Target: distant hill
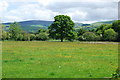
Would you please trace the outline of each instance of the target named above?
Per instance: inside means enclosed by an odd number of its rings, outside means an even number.
[[[44,29],[48,29],[48,25],[49,27],[53,22],[54,21],[49,21],[35,20],[32,20],[28,21],[24,21],[18,22],[21,26],[22,29],[28,32],[36,32],[39,31],[37,30],[41,28]],[[102,22],[98,22],[90,24],[76,23],[75,24],[75,29],[84,28],[82,29],[90,30],[99,26],[102,24],[111,24],[115,21],[104,21]],[[6,27],[5,26],[5,30],[8,30],[9,29],[9,25],[12,23],[3,23]]]
[[[112,24],[115,20],[111,21],[105,21],[92,23],[91,25],[96,26],[100,26],[102,24]]]
[[[53,21],[49,21],[35,20],[29,20],[31,21],[26,21],[18,22],[21,26],[22,29],[28,32],[35,32],[39,30],[37,29],[44,28],[42,29],[47,29],[49,25],[50,25],[54,22]],[[11,23],[4,23],[2,24],[6,25],[7,29]]]
[[[111,24],[116,20],[111,20],[113,21],[105,21],[97,22],[90,24],[90,26],[86,29],[90,30],[96,28],[101,25],[104,24]]]

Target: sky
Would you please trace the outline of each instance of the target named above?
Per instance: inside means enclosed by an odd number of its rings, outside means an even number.
[[[12,22],[17,21],[17,22],[21,21],[32,20],[39,20],[54,21],[54,17],[57,15],[67,15],[71,17],[71,18],[74,22],[85,23],[91,23],[100,21],[117,20],[118,18],[118,0],[0,0],[0,21],[5,22]]]

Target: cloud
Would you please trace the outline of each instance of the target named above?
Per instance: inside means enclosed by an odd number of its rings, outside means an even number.
[[[5,19],[6,17],[8,21],[14,21],[12,20],[16,21],[20,21],[22,19],[20,17],[12,16],[5,16]]]
[[[32,19],[39,20],[53,20],[52,17],[53,16],[57,15],[55,14],[57,13],[53,12],[50,10],[44,8],[43,5],[37,4],[23,3],[25,4],[21,4],[20,6],[16,6],[18,7],[14,9],[7,12],[4,18],[4,21],[10,22],[11,21],[15,21],[30,20],[34,20]]]
[[[91,22],[89,21],[94,21],[109,20],[114,20],[118,18],[117,14],[118,12],[117,13],[118,8],[117,10],[118,5],[117,4],[119,3],[115,2],[68,2],[70,3],[66,2],[56,2],[51,4],[50,4],[46,6],[46,8],[52,10],[54,12],[58,12],[62,14],[62,13],[65,14],[65,13],[72,17],[73,20],[76,21],[81,22],[79,21],[84,21],[84,22],[86,21]]]
[[[98,8],[94,10],[93,9],[89,10],[88,14],[89,13],[88,15],[87,13],[86,19],[89,20],[95,20],[99,21],[106,20],[113,20],[118,19],[118,15],[117,12],[118,14],[117,10],[119,9],[115,8],[117,9],[113,8]]]
[[[117,19],[117,1],[119,0],[5,0],[1,2],[0,1],[0,5],[3,5],[1,6],[0,7],[0,14],[4,16],[5,17],[1,19],[5,22],[15,21],[32,20],[54,20],[54,16],[62,14],[67,15],[71,17],[73,21],[80,22],[90,22],[104,20],[112,20]]]
[[[120,0],[5,0],[3,1],[12,2],[35,2],[46,3],[59,2],[118,2]]]
[[[2,18],[3,20],[3,17],[6,11],[7,11],[8,3],[5,1],[1,1],[0,4],[0,19],[1,17],[0,22],[1,20]]]
[[[57,9],[62,9],[75,8],[81,8],[79,7],[84,8],[86,7],[87,9],[89,7],[90,8],[94,8],[92,9],[97,8],[103,8],[107,7],[105,8],[110,7],[116,7],[116,4],[118,3],[114,2],[53,2],[55,3],[48,4],[46,7],[46,8],[51,9],[54,11],[57,11]]]

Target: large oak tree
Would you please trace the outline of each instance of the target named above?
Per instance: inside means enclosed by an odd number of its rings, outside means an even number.
[[[70,40],[71,41],[75,39],[74,30],[74,23],[69,16],[65,15],[58,15],[54,17],[55,21],[54,20],[53,25],[52,23],[49,27],[49,37],[56,39],[60,39],[62,43],[64,39]]]

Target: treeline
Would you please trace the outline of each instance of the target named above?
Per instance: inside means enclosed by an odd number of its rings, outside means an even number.
[[[10,25],[9,30],[7,31],[4,30],[4,25],[2,28],[2,33],[1,40],[8,40],[23,41],[28,41],[39,40],[43,41],[53,39],[59,39],[63,38],[63,40],[67,40],[71,41],[75,40],[84,41],[120,41],[119,38],[120,40],[120,35],[119,37],[120,31],[120,20],[118,20],[116,21],[111,24],[103,24],[99,26],[99,27],[92,30],[85,30],[81,28],[76,30],[71,27],[70,31],[69,29],[64,30],[66,31],[63,30],[59,30],[58,27],[55,28],[56,25],[53,24],[57,22],[53,21],[55,22],[46,30],[44,29],[39,29],[38,32],[34,33],[29,33],[22,30],[20,25],[18,24],[20,23],[15,22],[11,24]],[[55,31],[59,32],[63,31],[64,33],[60,33],[61,35],[55,33]],[[70,25],[67,27],[65,28],[70,28],[68,27],[72,25]],[[68,36],[66,37],[61,37],[63,36]],[[68,32],[70,34],[65,33]],[[67,23],[66,25],[68,25]],[[61,29],[61,27],[59,28]],[[73,26],[73,23],[72,24]]]
[[[87,41],[120,41],[120,35],[119,37],[120,31],[120,20],[116,20],[118,21],[115,21],[111,24],[103,24],[99,26],[99,27],[89,31],[87,31],[83,29],[79,29],[78,32],[78,38],[79,36],[78,40],[82,41],[80,40]]]
[[[48,31],[44,29],[39,29],[38,32],[34,33],[29,33],[25,31],[22,30],[20,25],[18,24],[20,23],[15,22],[11,24],[10,25],[9,30],[7,31],[4,30],[4,24],[2,27],[2,38],[0,39],[5,40],[9,40],[22,41],[26,41],[39,40],[43,40],[44,41],[49,39],[48,35]]]

